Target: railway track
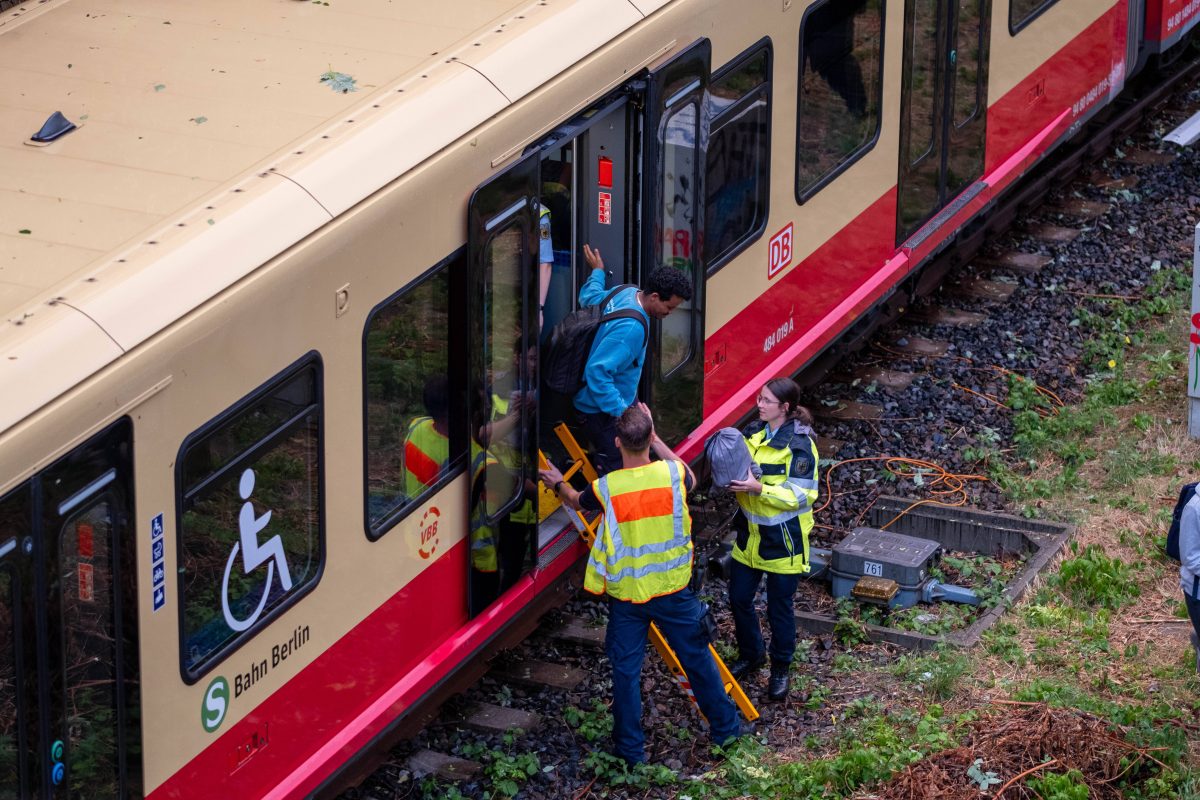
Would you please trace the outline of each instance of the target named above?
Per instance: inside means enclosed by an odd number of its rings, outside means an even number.
[[[921,495],[923,478],[892,475],[885,487],[883,458],[902,455],[936,463],[951,475],[978,472],[987,458],[1001,458],[1014,433],[1009,395],[1014,386],[1037,386],[1050,407],[1079,399],[1091,373],[1105,370],[1104,352],[1088,342],[1137,334],[1113,329],[1087,331],[1086,322],[1112,318],[1114,309],[1178,287],[1192,252],[1191,221],[1172,227],[1163,222],[1178,205],[1200,212],[1200,199],[1186,188],[1200,173],[1200,156],[1161,147],[1161,135],[1200,109],[1199,58],[1174,63],[1170,82],[1113,107],[1025,180],[986,220],[975,224],[901,288],[875,319],[829,351],[803,376],[827,465],[865,459],[834,471],[831,499],[823,487],[816,540],[829,543],[854,526],[871,500],[881,492]],[[417,737],[396,747],[361,785],[341,795],[346,800],[422,797],[559,797],[622,796],[603,753],[609,673],[603,661],[603,604],[578,598],[550,615],[531,637],[493,661],[489,672],[467,691],[451,700]],[[838,647],[826,636],[802,644],[809,674],[786,704],[762,704],[758,735],[775,749],[831,734],[838,709],[867,694],[867,687],[834,696],[829,686]],[[651,761],[683,774],[699,774],[713,763],[695,717],[664,669],[650,656],[643,678]],[[696,513],[698,542],[719,538],[730,505],[709,504]],[[995,484],[977,480],[964,488],[964,500],[982,508],[1002,508],[1005,500]],[[711,587],[727,641],[733,641],[719,582]],[[888,661],[894,654],[878,646],[867,657]],[[632,796],[663,796],[641,787]],[[762,687],[749,686],[752,698],[762,697]]]

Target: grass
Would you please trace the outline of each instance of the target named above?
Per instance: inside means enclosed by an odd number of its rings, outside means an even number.
[[[1084,352],[1091,375],[1085,396],[1073,406],[1054,410],[1032,384],[1016,376],[1009,384],[1008,405],[1014,410],[1014,451],[1006,452],[996,432],[980,431],[968,459],[982,466],[1023,514],[1071,520],[1077,527],[1074,541],[1026,599],[983,635],[980,647],[966,653],[947,649],[885,657],[879,647],[866,643],[863,614],[841,602],[832,638],[836,651],[826,668],[835,691],[809,674],[814,664],[797,665],[798,707],[837,721],[832,738],[803,734],[802,744],[775,748],[753,741],[737,748],[709,774],[670,788],[676,798],[793,797],[831,798],[869,796],[878,784],[924,755],[957,745],[962,720],[988,708],[993,699],[1048,703],[1097,715],[1138,746],[1149,748],[1161,765],[1120,788],[1132,800],[1200,799],[1200,741],[1194,721],[1200,709],[1200,690],[1179,591],[1177,565],[1162,554],[1161,541],[1178,486],[1200,471],[1200,448],[1186,436],[1186,353],[1173,340],[1188,324],[1182,271],[1155,272],[1142,302],[1111,305],[1100,314],[1079,318],[1100,333]],[[1038,797],[1068,800],[1089,796],[1079,773],[1046,771],[1020,781]],[[917,613],[893,613],[888,623],[937,634],[940,623]],[[996,565],[965,559],[947,566],[985,581],[995,578]]]

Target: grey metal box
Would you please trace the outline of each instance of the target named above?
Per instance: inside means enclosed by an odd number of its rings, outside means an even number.
[[[869,576],[894,580],[902,591],[888,604],[893,607],[909,607],[919,601],[919,587],[928,576],[928,565],[940,554],[941,546],[934,541],[871,528],[860,527],[853,531],[834,547],[831,560],[832,588],[835,597],[847,596],[860,577]]]

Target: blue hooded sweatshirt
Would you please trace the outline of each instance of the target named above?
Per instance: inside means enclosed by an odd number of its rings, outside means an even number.
[[[580,411],[591,414],[602,412],[619,417],[635,400],[646,352],[646,337],[643,331],[648,329],[649,318],[637,301],[637,289],[632,287],[617,294],[604,309],[604,313],[630,308],[637,310],[647,321],[646,329],[634,318],[623,318],[605,322],[598,328],[585,368],[585,386],[575,395],[574,404]],[[595,269],[580,289],[579,305],[583,307],[599,304],[608,292],[605,270]]]

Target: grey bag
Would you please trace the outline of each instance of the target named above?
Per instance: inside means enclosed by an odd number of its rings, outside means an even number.
[[[731,481],[746,479],[751,471],[757,479],[762,475],[761,467],[752,460],[746,440],[737,428],[727,427],[714,432],[706,441],[705,452],[709,462],[713,485],[723,488],[728,488]]]

